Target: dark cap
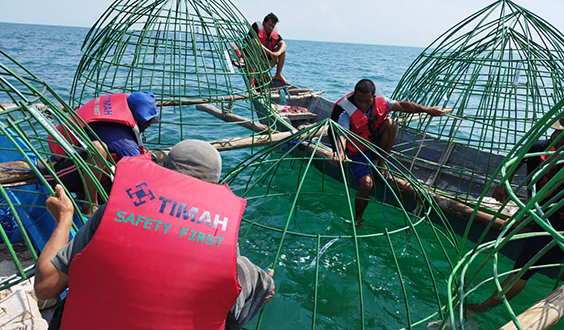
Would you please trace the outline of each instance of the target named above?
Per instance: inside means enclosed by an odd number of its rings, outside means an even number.
[[[164,167],[188,175],[198,178],[202,180],[214,183],[218,183],[221,173],[221,157],[218,151],[210,143],[199,140],[189,139],[177,143],[171,150],[167,156],[164,163]]]
[[[138,125],[142,125],[146,123],[153,124],[158,123],[160,120],[158,116],[157,108],[155,99],[153,93],[147,92],[132,92],[127,99],[128,105]]]

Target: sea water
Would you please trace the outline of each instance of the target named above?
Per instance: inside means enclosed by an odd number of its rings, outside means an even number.
[[[323,258],[315,259],[316,243],[313,238],[301,239],[290,237],[284,243],[290,247],[280,257],[275,276],[278,294],[265,311],[265,318],[270,321],[261,323],[261,329],[311,329],[312,302],[315,283],[313,261],[329,271],[319,279],[324,291],[318,293],[316,329],[358,329],[359,300],[345,301],[338,298],[347,295],[358,286],[357,271],[349,241],[336,241]],[[325,91],[324,98],[334,101],[353,89],[356,82],[363,77],[377,82],[384,95],[390,96],[404,72],[423,49],[419,48],[291,40],[286,40],[288,48],[283,74],[293,85]],[[80,59],[82,42],[89,29],[84,28],[0,23],[0,48],[54,88],[64,99],[68,99],[75,71]],[[361,239],[362,256],[369,266],[361,270],[365,287],[369,293],[364,295],[365,327],[393,329],[406,327],[405,313],[397,275],[389,255],[384,249],[389,249],[382,235]],[[409,290],[410,308],[414,310],[413,320],[419,320],[438,310],[425,290],[417,290],[433,284],[422,271],[424,264],[414,245],[414,238],[407,235],[396,235],[393,242],[399,256],[413,258],[411,272],[403,274],[405,282],[415,289]],[[349,206],[336,203],[329,196],[310,197],[307,202],[308,208],[300,210],[299,215],[293,223],[294,229],[311,235],[320,229],[319,221],[312,222],[307,219],[332,219],[347,218],[339,212]],[[543,275],[536,275],[530,280],[527,289],[511,303],[517,313],[544,297],[553,283]],[[266,260],[272,260],[279,237],[273,232],[264,231],[264,237],[253,242],[263,242],[255,246],[245,247],[245,253],[253,260],[261,260],[260,267],[272,267]],[[263,199],[266,207],[247,210],[245,218],[265,217],[264,209],[272,210],[269,221],[283,223],[285,214],[275,212],[287,207],[278,200]],[[435,256],[431,252],[432,267],[438,275],[437,285],[446,285],[449,267],[443,260],[442,252],[437,248]],[[510,318],[502,312],[479,316],[480,328],[496,329]],[[249,153],[245,151],[222,153],[224,175],[239,164]],[[322,223],[323,234],[346,231],[346,222]],[[369,224],[367,231],[381,232],[387,222],[381,221],[384,225]],[[512,261],[502,258],[501,263],[505,270],[511,269]],[[474,299],[486,299],[493,287],[488,290]],[[431,231],[423,229],[421,235],[432,235]],[[333,182],[333,189],[339,190],[339,183]],[[194,138],[203,137],[195,129]],[[249,225],[242,223],[242,233]],[[423,245],[427,242],[423,236]]]

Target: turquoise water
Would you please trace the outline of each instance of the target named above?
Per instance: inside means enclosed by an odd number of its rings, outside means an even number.
[[[259,229],[245,221],[241,228],[241,251],[261,267],[275,267],[276,273],[277,296],[265,309],[261,329],[308,329],[312,327],[313,309],[316,305],[316,329],[360,329],[359,289],[364,291],[364,326],[368,329],[379,328],[393,329],[407,327],[406,309],[395,263],[391,260],[389,250],[395,250],[407,289],[408,303],[413,323],[437,311],[435,297],[427,289],[433,284],[432,275],[439,288],[440,301],[445,303],[446,293],[444,287],[450,268],[437,242],[447,243],[443,237],[436,239],[432,227],[427,224],[419,224],[417,230],[423,243],[418,243],[411,231],[404,231],[393,235],[390,243],[382,232],[396,229],[396,224],[404,221],[400,212],[388,210],[385,217],[381,204],[371,204],[367,212],[370,216],[368,224],[358,233],[363,236],[358,241],[361,264],[358,268],[353,242],[348,237],[336,241],[319,260],[318,294],[314,297],[316,269],[311,265],[318,247],[316,234],[329,237],[351,235],[350,224],[349,200],[340,196],[343,189],[342,183],[322,177],[318,172],[312,172],[311,183],[325,180],[326,186],[308,186],[312,194],[302,198],[295,215],[288,220],[288,206],[294,201],[291,195],[280,198],[260,197],[265,190],[255,193],[258,198],[250,201],[245,214],[245,219],[280,229],[289,222],[288,230],[303,235],[288,235],[281,244],[280,231]],[[325,98],[335,101],[353,88],[358,79],[368,78],[377,82],[385,95],[390,95],[404,72],[423,48],[417,48],[287,40],[288,52],[284,73],[285,77],[295,85],[325,91]],[[10,24],[0,23],[0,48],[9,54],[53,87],[63,98],[67,99],[75,70],[81,55],[80,46],[89,29],[81,28]],[[544,290],[525,290],[514,302],[514,308],[522,310],[545,295],[552,282],[542,275],[536,275],[529,283],[529,288],[538,287]],[[193,138],[218,139],[225,135],[236,136],[245,130],[232,126],[219,126],[193,129]],[[284,193],[295,188],[294,181],[290,180],[295,172],[295,166],[281,169],[280,181],[274,181],[274,191]],[[249,155],[249,150],[222,152],[224,175]],[[485,327],[493,329],[503,325],[508,318],[502,311],[478,318]],[[422,258],[423,249],[433,261],[429,268]],[[510,269],[513,262],[502,259],[503,268]],[[475,299],[484,300],[491,290],[483,290],[484,294]],[[272,264],[279,248],[281,252],[277,264]],[[453,259],[457,253],[452,249],[446,252]],[[235,193],[243,189],[237,183],[233,187]],[[321,247],[328,242],[330,238],[322,238]],[[359,273],[363,279],[359,287]]]

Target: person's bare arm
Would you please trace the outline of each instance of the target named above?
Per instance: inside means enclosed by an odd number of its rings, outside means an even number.
[[[394,105],[390,111],[395,111],[407,113],[426,113],[432,116],[442,116],[448,112],[437,106],[433,107],[429,107],[414,103],[405,101],[396,101]]]
[[[508,198],[509,194],[508,190],[504,186],[496,185],[492,194],[492,197],[498,201],[502,203]],[[515,175],[524,164],[523,160],[517,166],[515,170],[512,172],[508,178],[508,181],[509,185],[512,181]]]
[[[277,45],[275,49],[270,55],[275,58],[279,56],[286,51],[287,47],[285,42],[283,41],[285,40],[280,40]]]
[[[46,200],[47,209],[57,223],[54,231],[40,255],[36,264],[35,282],[34,287],[36,295],[39,299],[48,299],[56,297],[64,291],[68,285],[68,276],[55,267],[50,260],[56,255],[59,250],[67,244],[73,219],[74,208],[71,201],[65,192],[62,186],[58,185],[55,188],[56,197],[52,196]]]
[[[346,138],[344,135],[337,133],[337,142],[336,140],[337,148],[336,147],[337,151],[336,154],[335,152],[333,158],[334,162],[340,162],[344,163],[349,160],[344,150],[344,146],[346,145]]]

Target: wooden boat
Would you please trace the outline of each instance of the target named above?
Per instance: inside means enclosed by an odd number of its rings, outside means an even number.
[[[262,129],[266,128],[273,119],[268,116],[275,116],[279,124],[275,126],[280,132],[288,132],[288,127],[279,123],[282,122],[287,123],[295,133],[302,127],[323,121],[330,118],[334,102],[322,97],[323,91],[314,91],[310,89],[291,86],[285,88],[274,80],[273,85],[272,100],[276,103],[272,105],[272,110],[266,109],[261,103],[255,103],[254,107],[257,111],[263,125]],[[404,167],[413,169],[417,165],[413,172],[414,177],[424,183],[434,179],[436,186],[451,186],[458,178],[443,172],[440,176],[436,173],[439,167],[456,166],[461,166],[460,159],[456,155],[470,152],[479,153],[478,149],[456,148],[450,152],[453,156],[441,163],[440,159],[436,159],[436,155],[441,155],[445,145],[440,143],[429,143],[423,140],[416,150],[406,150],[405,143],[417,141],[414,134],[401,134],[395,146],[404,146],[403,148],[394,148],[391,159],[399,161]],[[466,220],[470,219],[475,210],[473,204],[465,204],[455,199],[443,196],[440,192],[431,192],[444,212]],[[503,225],[503,220],[494,217],[497,211],[495,207],[485,208],[477,211],[475,220],[484,226],[493,221],[493,228],[499,230]],[[407,152],[417,152],[421,155],[427,155],[430,164],[419,163],[415,164],[410,163],[407,157],[401,155]],[[476,202],[480,196],[486,182],[480,182],[467,178],[467,184],[472,190]],[[225,118],[223,112],[212,105],[198,105],[197,109],[207,112],[219,118]],[[328,147],[317,151],[325,157],[332,159],[333,155],[330,139],[326,136],[322,140]],[[282,138],[287,138],[288,134],[274,133],[272,142],[277,141]],[[412,194],[410,187],[402,182],[397,182],[407,194]],[[511,214],[509,210],[504,210],[504,216],[508,218]],[[499,155],[496,161],[500,164],[504,156]],[[242,118],[236,118],[241,121],[246,121]],[[421,120],[428,120],[422,117]],[[433,161],[436,165],[432,165]]]

